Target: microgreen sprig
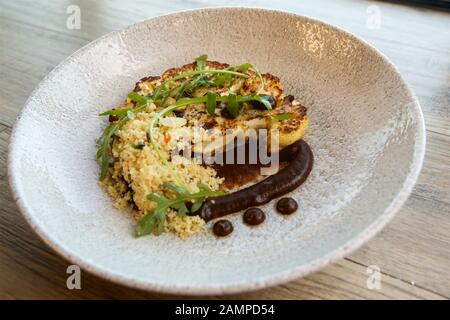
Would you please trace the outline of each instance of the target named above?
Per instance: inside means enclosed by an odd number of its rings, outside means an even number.
[[[164,232],[165,223],[168,210],[171,209],[175,210],[179,216],[185,216],[189,211],[193,213],[200,209],[203,202],[210,197],[222,196],[227,193],[219,191],[214,191],[204,184],[198,184],[199,191],[195,193],[191,193],[184,187],[175,184],[171,182],[164,182],[164,187],[172,191],[176,194],[176,198],[170,198],[154,193],[147,195],[147,199],[156,203],[157,207],[151,211],[147,212],[146,215],[139,220],[136,231],[136,236],[142,236],[150,234],[159,235]],[[192,205],[190,210],[187,208],[186,203],[191,203]]]
[[[227,74],[237,76],[244,78],[250,78],[247,74],[235,71],[227,70],[208,69],[204,69],[200,70],[194,70],[179,74],[162,82],[155,90],[154,95],[153,93],[153,98],[155,101],[160,98],[161,94],[161,90],[167,88],[167,84],[174,81],[192,77],[197,75],[204,74],[214,75],[215,74]]]

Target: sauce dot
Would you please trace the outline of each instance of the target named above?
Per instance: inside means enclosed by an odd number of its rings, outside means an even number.
[[[293,213],[298,209],[298,205],[296,201],[292,198],[289,198],[285,197],[287,198],[281,198],[278,202],[276,206],[278,212],[284,215],[288,215]]]
[[[246,210],[243,216],[243,220],[245,224],[252,225],[258,225],[265,221],[265,214],[261,209],[257,208],[248,208],[250,209]]]
[[[223,237],[229,235],[233,230],[233,226],[231,222],[227,220],[223,219],[216,222],[213,227],[213,231],[216,236]]]

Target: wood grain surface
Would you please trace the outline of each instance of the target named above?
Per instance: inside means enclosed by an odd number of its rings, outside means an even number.
[[[226,298],[248,299],[448,299],[450,295],[450,13],[429,8],[370,1],[312,1],[277,1],[229,0],[213,2],[215,6],[251,6],[277,8],[313,17],[341,27],[359,36],[376,47],[395,64],[418,96],[424,112],[427,130],[427,147],[424,168],[409,200],[390,224],[376,237],[350,256],[308,277],[279,286],[255,292],[232,295]],[[123,299],[178,298],[182,297],[134,290],[108,282],[83,272],[81,290],[69,290],[66,286],[66,269],[69,264],[50,249],[33,233],[17,209],[7,184],[6,160],[9,136],[17,115],[33,89],[49,71],[70,54],[97,37],[144,19],[177,10],[210,6],[209,1],[201,0],[179,1],[14,1],[0,0],[0,299],[89,299],[100,298]],[[77,4],[81,9],[81,30],[71,30],[66,27],[67,6]],[[372,291],[366,287],[368,265],[380,266],[382,274],[381,289]]]

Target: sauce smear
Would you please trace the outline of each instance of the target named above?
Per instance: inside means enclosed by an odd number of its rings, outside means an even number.
[[[233,161],[225,161],[225,154],[217,154],[218,159],[223,159],[224,164],[215,163],[208,166],[211,167],[216,171],[218,177],[224,178],[224,182],[222,183],[221,188],[230,189],[236,188],[256,180],[260,176],[261,168],[270,166],[270,164],[265,165],[260,162],[259,155],[257,156],[256,163],[250,163],[250,148],[248,143],[241,147],[243,147],[245,151],[245,156],[244,163],[238,163],[237,155],[240,150],[237,149],[240,147],[234,147],[233,154],[234,158]],[[287,159],[281,159],[282,155],[282,151],[280,154],[280,169],[287,165]],[[226,162],[232,162],[230,163],[224,163]]]
[[[290,160],[286,166],[275,174],[266,178],[266,179],[251,186],[225,196],[208,198],[197,212],[200,217],[207,221],[254,206],[262,205],[293,190],[302,184],[308,176],[312,168],[313,162],[313,154],[308,144],[301,139],[284,148],[280,153],[280,161]],[[241,170],[246,170],[245,167]],[[233,173],[234,177],[237,174]]]

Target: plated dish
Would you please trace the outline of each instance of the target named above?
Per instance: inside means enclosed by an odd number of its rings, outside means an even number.
[[[234,66],[207,60],[207,55],[201,55],[192,63],[168,69],[159,76],[148,76],[138,81],[123,105],[101,113],[100,116],[108,116],[109,122],[98,141],[97,158],[100,164],[100,183],[115,200],[115,206],[120,209],[130,206],[138,223],[136,234],[140,236],[151,234],[158,235],[169,230],[184,239],[200,231],[205,222],[247,209],[244,222],[253,226],[264,222],[263,210],[254,208],[293,190],[306,180],[312,168],[313,156],[308,144],[302,140],[308,124],[307,111],[292,95],[285,95],[279,78],[269,73],[262,73],[249,62]],[[215,236],[226,236],[234,230],[230,221],[223,219],[215,223],[213,229]],[[278,211],[285,213],[296,211],[297,204],[293,198],[284,205],[280,200]],[[261,181],[256,181],[270,166],[273,172]]]
[[[360,39],[340,29],[316,20],[280,11],[244,8],[212,8],[175,13],[151,19],[107,35],[81,49],[63,62],[45,78],[32,94],[24,107],[12,133],[8,164],[10,185],[19,208],[31,226],[48,245],[72,263],[79,265],[82,270],[125,285],[147,290],[188,294],[216,294],[254,290],[292,280],[310,273],[350,253],[376,234],[395,214],[407,198],[418,176],[422,163],[425,145],[423,117],[417,100],[396,69],[383,55]],[[285,97],[292,95],[299,104],[307,108],[307,132],[302,138],[314,153],[314,164],[306,180],[291,191],[271,201],[207,222],[192,236],[181,239],[176,232],[164,232],[158,235],[135,236],[137,223],[130,217],[134,214],[126,196],[115,197],[126,206],[122,210],[114,207],[114,201],[99,183],[98,141],[106,127],[121,119],[98,115],[109,109],[124,107],[124,100],[140,78],[162,75],[166,69],[185,65],[205,53],[212,59],[235,66],[250,63],[263,74],[269,73],[280,78]],[[112,144],[112,152],[130,150],[130,155],[153,154],[150,140],[147,136],[149,121],[143,121],[143,129],[136,130],[142,141],[131,139],[135,148],[124,145],[121,150],[119,139]],[[141,215],[154,209],[152,202],[143,199],[151,193],[163,194],[172,200],[177,194],[159,187],[142,191]],[[213,235],[214,223],[221,219],[229,220],[234,231],[217,241]],[[213,192],[234,193],[235,189],[225,181],[204,179]],[[145,96],[144,85],[151,81],[141,81],[135,93]],[[222,222],[215,227],[227,234],[231,225]],[[172,120],[163,120],[156,125],[155,137],[164,124],[172,124]],[[104,161],[109,166],[118,155],[113,154]],[[278,110],[278,106],[269,110],[259,110],[267,115]],[[254,175],[248,185],[236,186],[241,189],[256,183]],[[133,112],[135,121],[147,115]],[[274,176],[270,170],[256,179]],[[233,170],[238,176],[251,170]],[[215,173],[220,176],[220,167],[214,166]],[[212,173],[211,168],[202,168],[202,172]],[[279,214],[295,210],[294,215]],[[233,202],[241,207],[243,199]],[[124,160],[118,174],[126,167]],[[273,122],[281,126],[286,120]],[[222,108],[216,100],[216,111]],[[280,160],[279,173],[284,168]]]

